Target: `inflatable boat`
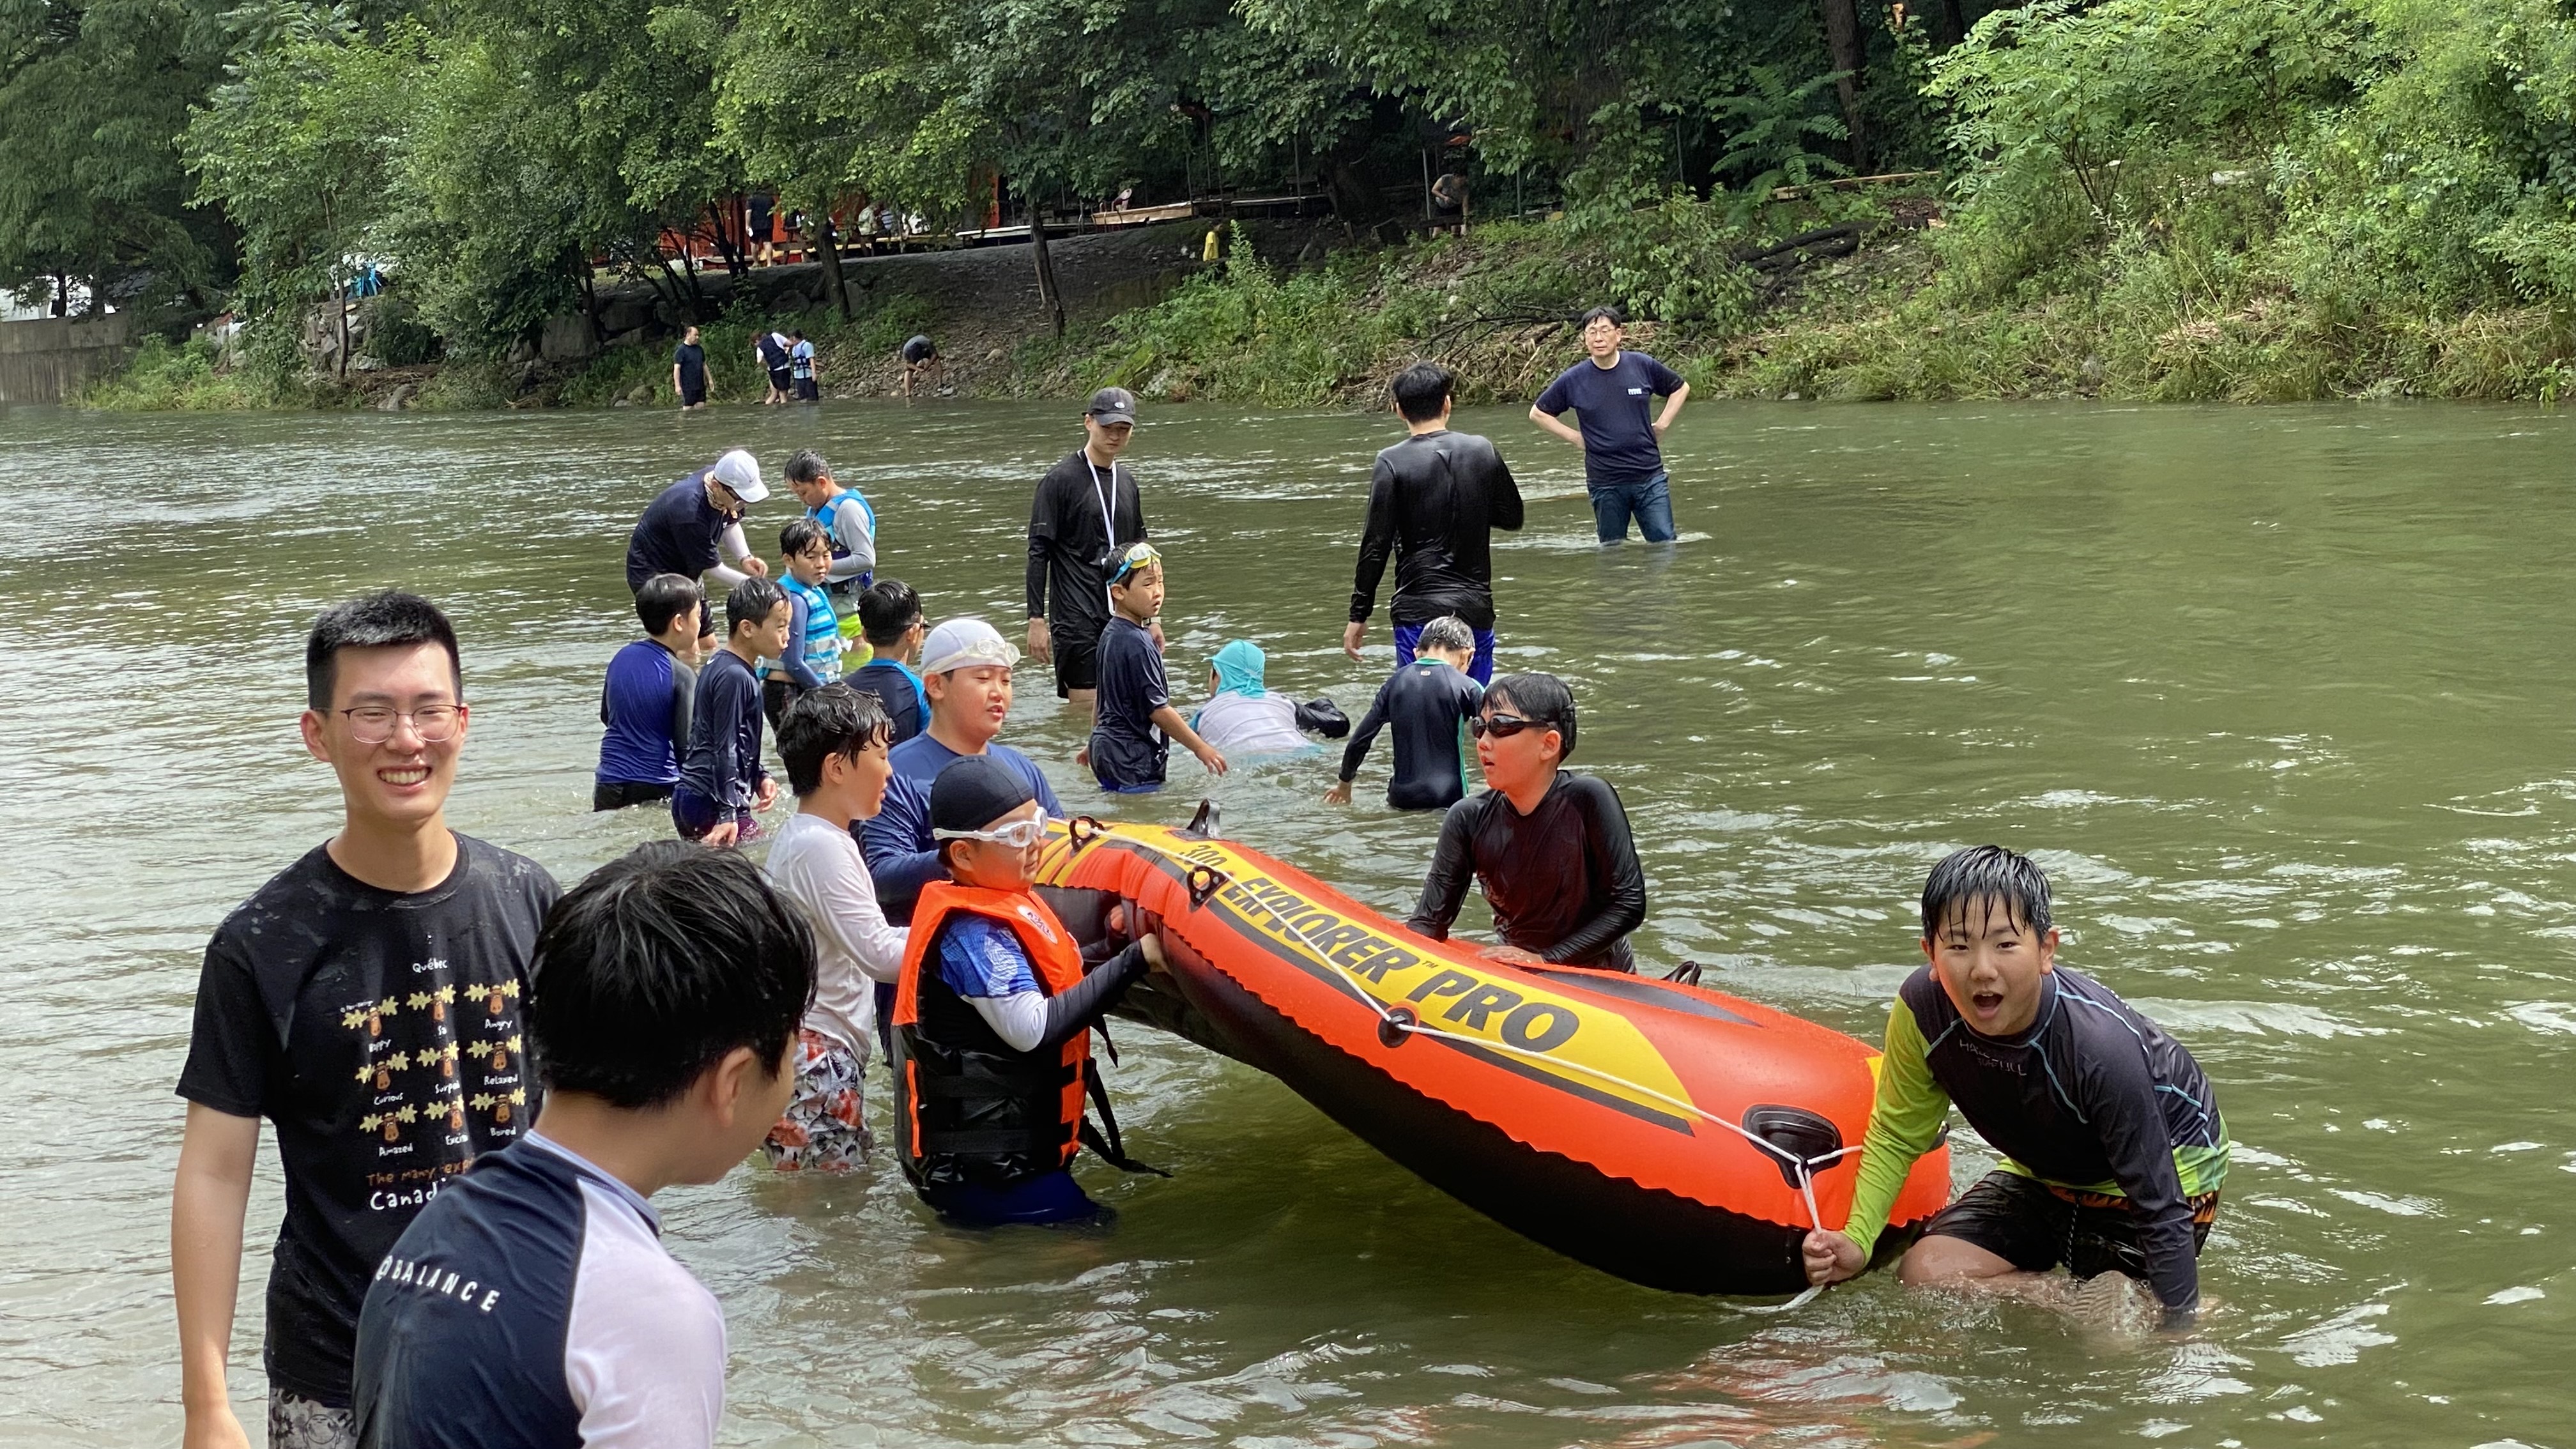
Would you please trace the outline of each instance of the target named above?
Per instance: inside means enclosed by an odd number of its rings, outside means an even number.
[[[1206,832],[1084,820],[1058,826],[1043,850],[1038,886],[1074,934],[1101,942],[1132,906],[1158,928],[1170,968],[1131,989],[1127,1013],[1267,1072],[1400,1165],[1514,1231],[1586,1264],[1648,1287],[1691,1293],[1775,1295],[1805,1288],[1799,1243],[1811,1226],[1840,1227],[1848,1215],[1874,1089],[1877,1054],[1850,1037],[1751,1002],[1672,982],[1575,967],[1523,968],[1481,960],[1468,945],[1426,940],[1294,868]],[[1949,1196],[1946,1145],[1915,1164],[1881,1243],[1882,1258],[1900,1249]]]

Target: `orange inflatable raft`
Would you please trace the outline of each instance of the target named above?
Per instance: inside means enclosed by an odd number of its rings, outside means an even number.
[[[1631,1282],[1678,1292],[1767,1295],[1803,1289],[1799,1242],[1811,1225],[1839,1227],[1849,1214],[1878,1057],[1854,1038],[1756,1004],[1678,983],[1573,967],[1517,968],[1480,960],[1469,947],[1423,939],[1299,871],[1231,842],[1197,832],[1079,820],[1057,830],[1043,851],[1039,886],[1076,935],[1100,937],[1113,907],[1131,904],[1157,923],[1172,971],[1130,991],[1129,1013],[1270,1073],[1375,1148],[1454,1197],[1534,1241]],[[1918,1161],[1898,1201],[1881,1255],[1900,1248],[1949,1195],[1946,1146]]]

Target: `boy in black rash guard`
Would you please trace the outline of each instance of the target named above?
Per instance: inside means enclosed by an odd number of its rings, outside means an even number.
[[[1445,615],[1423,625],[1419,637],[1420,657],[1399,667],[1383,685],[1345,750],[1338,782],[1326,792],[1326,803],[1349,804],[1356,775],[1380,729],[1394,727],[1394,765],[1387,789],[1387,803],[1395,809],[1446,809],[1464,798],[1463,732],[1481,697],[1482,687],[1466,673],[1475,653],[1476,636],[1463,619]]]
[[[1577,738],[1574,702],[1566,686],[1552,674],[1528,673],[1499,678],[1485,691],[1480,712],[1468,722],[1488,789],[1449,808],[1410,930],[1445,941],[1473,876],[1487,897],[1502,944],[1483,951],[1485,958],[1506,964],[1567,964],[1633,973],[1636,964],[1626,936],[1644,921],[1648,896],[1622,804],[1606,781],[1561,772]]]
[[[2112,992],[2081,973],[2056,966],[2048,880],[2034,863],[2010,850],[1987,846],[1954,852],[1934,869],[1923,894],[1921,946],[1929,962],[1902,983],[1893,1009],[1853,1205],[1844,1231],[1810,1232],[1804,1244],[1809,1281],[1835,1282],[1863,1271],[1911,1166],[1937,1141],[1951,1104],[2006,1160],[1933,1219],[1902,1264],[1906,1284],[1982,1288],[2047,1301],[2063,1296],[2043,1275],[2062,1262],[2078,1280],[2116,1271],[2151,1284],[2170,1328],[2187,1326],[2199,1302],[2196,1257],[2212,1225],[2229,1159],[2229,1140],[2209,1082],[2188,1052]]]

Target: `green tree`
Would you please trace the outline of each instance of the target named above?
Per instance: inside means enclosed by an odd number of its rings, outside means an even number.
[[[0,6],[0,288],[23,290],[75,280],[90,284],[93,306],[130,279],[149,277],[162,297],[225,280],[233,244],[220,215],[192,212],[179,142],[191,106],[208,93],[225,59],[228,35],[217,0],[12,0]]]

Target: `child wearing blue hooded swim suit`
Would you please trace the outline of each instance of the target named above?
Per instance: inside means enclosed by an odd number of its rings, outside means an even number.
[[[1215,655],[1210,673],[1210,698],[1192,719],[1192,728],[1215,749],[1248,753],[1296,751],[1310,747],[1305,731],[1340,739],[1350,728],[1340,709],[1327,697],[1304,703],[1265,687],[1266,655],[1254,641],[1239,639],[1228,643]]]

